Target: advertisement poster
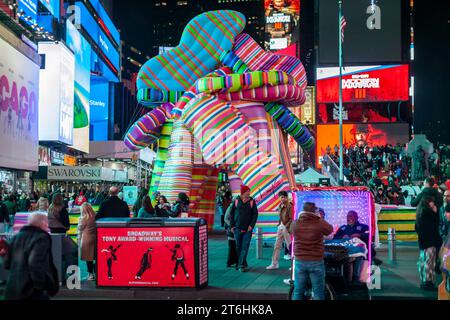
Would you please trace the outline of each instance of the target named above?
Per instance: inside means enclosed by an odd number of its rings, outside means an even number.
[[[0,151],[0,167],[10,168],[33,171],[38,171],[38,112],[39,90],[39,66],[33,62],[9,45],[7,42],[0,38]]]
[[[97,77],[91,77],[90,102],[89,100],[90,108],[90,141],[104,141],[108,140],[108,130],[109,108],[109,83],[102,80],[98,80]]]
[[[38,8],[37,4],[37,0],[18,0],[17,3],[19,12],[23,12],[23,14],[20,18],[27,23],[31,25],[35,24],[37,19]],[[25,18],[30,17],[30,20]]]
[[[49,11],[52,15],[58,19],[59,19],[60,11],[60,0],[39,0]]]
[[[394,146],[398,143],[405,144],[409,142],[409,125],[406,123],[401,123],[385,124],[378,123],[376,124],[343,124],[343,144],[348,148],[355,145],[364,146],[366,145],[370,147],[390,144]],[[317,147],[317,166],[321,168],[321,160],[326,151],[328,145],[333,149],[335,145],[339,146],[339,124],[333,124],[331,125],[317,125],[317,139],[316,143]]]
[[[90,85],[91,47],[81,34],[69,20],[67,20],[67,37],[66,41],[69,48],[74,52],[75,58],[74,109],[74,128],[73,133],[74,137],[73,142],[73,148],[86,153],[89,153],[89,136],[90,95]]]
[[[266,32],[265,39],[265,44],[266,50],[276,51],[285,49],[294,44],[297,44],[299,40],[299,30],[300,8],[300,0],[265,0],[264,4],[265,14],[265,28]]]
[[[136,186],[124,186],[123,189],[123,200],[129,205],[134,205],[136,202],[138,198],[138,187]]]
[[[38,147],[39,165],[40,166],[51,166],[51,158],[50,149],[46,147],[40,146]]]
[[[343,102],[347,103],[352,102],[370,102],[393,101],[409,101],[409,69],[408,65],[388,65],[386,66],[376,66],[344,67],[343,72],[342,88],[343,90]],[[317,103],[339,103],[339,68],[334,67],[330,68],[317,68]]]
[[[344,104],[343,109],[343,116],[344,124],[348,119],[348,122],[355,123],[394,122],[407,122],[410,116],[409,113],[408,102],[379,103],[374,102],[370,103],[358,103]],[[318,124],[339,123],[339,107],[337,103],[330,104],[318,104]]]
[[[73,53],[61,42],[40,42],[38,46],[39,52],[44,58],[44,68],[40,69],[39,104],[39,110],[40,114],[39,121],[39,141],[58,141],[69,145],[73,144],[74,93],[74,79],[75,61]]]
[[[168,227],[164,228],[158,227],[124,228],[107,228],[97,227],[97,262],[98,270],[97,277],[99,286],[136,287],[195,287],[195,280],[194,227]]]
[[[379,0],[373,1],[351,0],[346,0],[342,2],[342,11],[347,22],[344,34],[344,42],[343,59],[344,63],[361,64],[386,63],[400,62],[402,58],[402,31],[401,22],[404,18],[402,15],[402,1],[398,0]],[[319,0],[318,3],[319,53],[319,65],[337,65],[339,56],[338,45],[339,32],[338,31],[338,1],[326,0]]]

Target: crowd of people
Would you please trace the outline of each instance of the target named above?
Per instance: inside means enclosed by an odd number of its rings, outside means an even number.
[[[38,199],[35,206],[35,210],[28,215],[28,224],[17,233],[9,244],[4,241],[0,241],[0,256],[5,256],[5,267],[10,270],[5,292],[5,299],[47,299],[57,293],[59,284],[58,276],[52,260],[50,234],[66,234],[70,228],[69,214],[68,210],[72,206],[80,207],[80,217],[78,225],[78,256],[81,260],[86,262],[88,273],[88,280],[92,281],[96,278],[94,270],[96,234],[96,220],[103,218],[131,218],[129,206],[120,196],[121,192],[118,187],[113,186],[109,189],[108,196],[101,202],[97,213],[89,201],[90,193],[82,190],[72,198],[66,198],[64,193],[56,193],[34,197],[33,200]],[[148,190],[143,190],[137,202],[133,208],[135,218],[164,217],[182,217],[189,212],[189,197],[184,193],[180,193],[176,202],[172,206],[168,203],[166,197],[157,192],[153,204],[148,194]],[[16,212],[32,211],[31,201],[26,195],[20,196],[18,201],[14,194],[8,194],[0,204],[0,234],[7,230],[14,222],[14,216]],[[63,260],[70,259],[71,253],[63,250]],[[28,198],[28,202],[20,200]],[[73,261],[66,263],[68,267]],[[39,241],[39,246],[33,244]]]
[[[384,204],[405,205],[406,198],[411,195],[406,191],[402,191],[402,187],[414,185],[412,169],[413,157],[407,153],[406,145],[398,144],[394,146],[389,144],[382,146],[352,145],[344,148],[343,153],[344,171],[344,175],[350,186],[368,186],[374,194],[375,201],[380,204]],[[424,158],[423,169],[423,179],[429,176],[433,177],[438,187],[442,188],[442,193],[446,188],[442,187],[445,182],[450,179],[450,146],[441,144],[435,147],[433,153],[428,156],[428,161]],[[327,145],[326,154],[339,166],[339,148],[336,144],[333,148]]]

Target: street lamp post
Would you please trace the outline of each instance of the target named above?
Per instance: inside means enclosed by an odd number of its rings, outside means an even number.
[[[342,66],[343,62],[342,51],[342,27],[341,23],[342,15],[342,0],[338,0],[339,8],[339,17],[338,22],[339,28],[338,26],[339,34],[339,92],[339,142],[340,146],[339,153],[339,185],[342,186],[344,185],[343,164],[343,109],[342,86]]]

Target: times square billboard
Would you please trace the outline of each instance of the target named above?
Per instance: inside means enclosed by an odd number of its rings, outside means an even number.
[[[375,63],[396,63],[405,61],[403,44],[408,37],[409,31],[406,25],[402,26],[402,21],[409,19],[406,8],[410,5],[404,0],[379,0],[375,1],[345,0],[342,4],[342,13],[346,21],[344,32],[343,51],[343,63],[357,65]],[[340,25],[338,12],[338,1],[326,0],[318,0],[316,7],[318,14],[319,29],[318,40],[319,44],[318,61],[320,66],[337,65],[339,55],[338,47],[339,29]]]
[[[265,14],[265,49],[273,52],[293,47],[296,53],[299,42],[299,36],[300,4],[300,0],[265,0],[264,4]]]

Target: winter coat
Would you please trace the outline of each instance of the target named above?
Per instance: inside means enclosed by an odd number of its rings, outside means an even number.
[[[0,202],[0,223],[5,223],[9,224],[10,222],[10,220],[7,207],[3,204],[5,203]]]
[[[84,261],[94,261],[95,254],[96,232],[96,227],[95,216],[85,216],[79,219],[78,228],[79,257]]]
[[[149,218],[156,217],[156,214],[154,209],[152,212],[149,212],[143,207],[142,206],[139,210],[138,214],[138,218]]]
[[[415,229],[418,235],[419,249],[424,250],[428,248],[433,247],[439,248],[441,245],[441,238],[439,232],[439,223],[440,219],[439,215],[439,211],[435,213],[429,208],[424,208],[423,206],[419,206],[417,210],[416,216],[416,220]]]
[[[333,227],[318,215],[311,212],[302,212],[298,220],[291,223],[291,232],[294,236],[294,251],[295,259],[301,261],[322,261],[324,258],[324,236],[330,235],[333,231]]]
[[[102,203],[96,216],[96,220],[103,218],[130,218],[130,213],[129,208],[126,202],[120,199],[116,196],[112,196],[106,200]]]
[[[433,197],[436,205],[438,209],[443,205],[443,197],[436,188],[424,188],[420,194],[414,199],[411,202],[411,206],[416,207],[420,204],[420,202],[424,196],[429,196]]]
[[[237,197],[231,204],[230,219],[230,225],[231,229],[237,227],[238,229],[247,231],[250,226],[254,229],[257,221],[258,215],[257,205],[254,199],[252,197],[246,204],[242,201],[241,197]]]
[[[55,295],[59,288],[58,274],[52,258],[51,249],[52,243],[50,235],[39,228],[31,226],[25,226],[20,231],[12,240],[5,262],[5,268],[10,272],[5,291],[5,300],[18,300],[29,299],[40,295],[46,292],[51,296]]]
[[[67,210],[64,206],[59,212],[53,212],[55,211],[50,209],[52,208],[51,206],[48,210],[48,223],[52,233],[66,233],[70,228],[70,224],[69,215]]]

